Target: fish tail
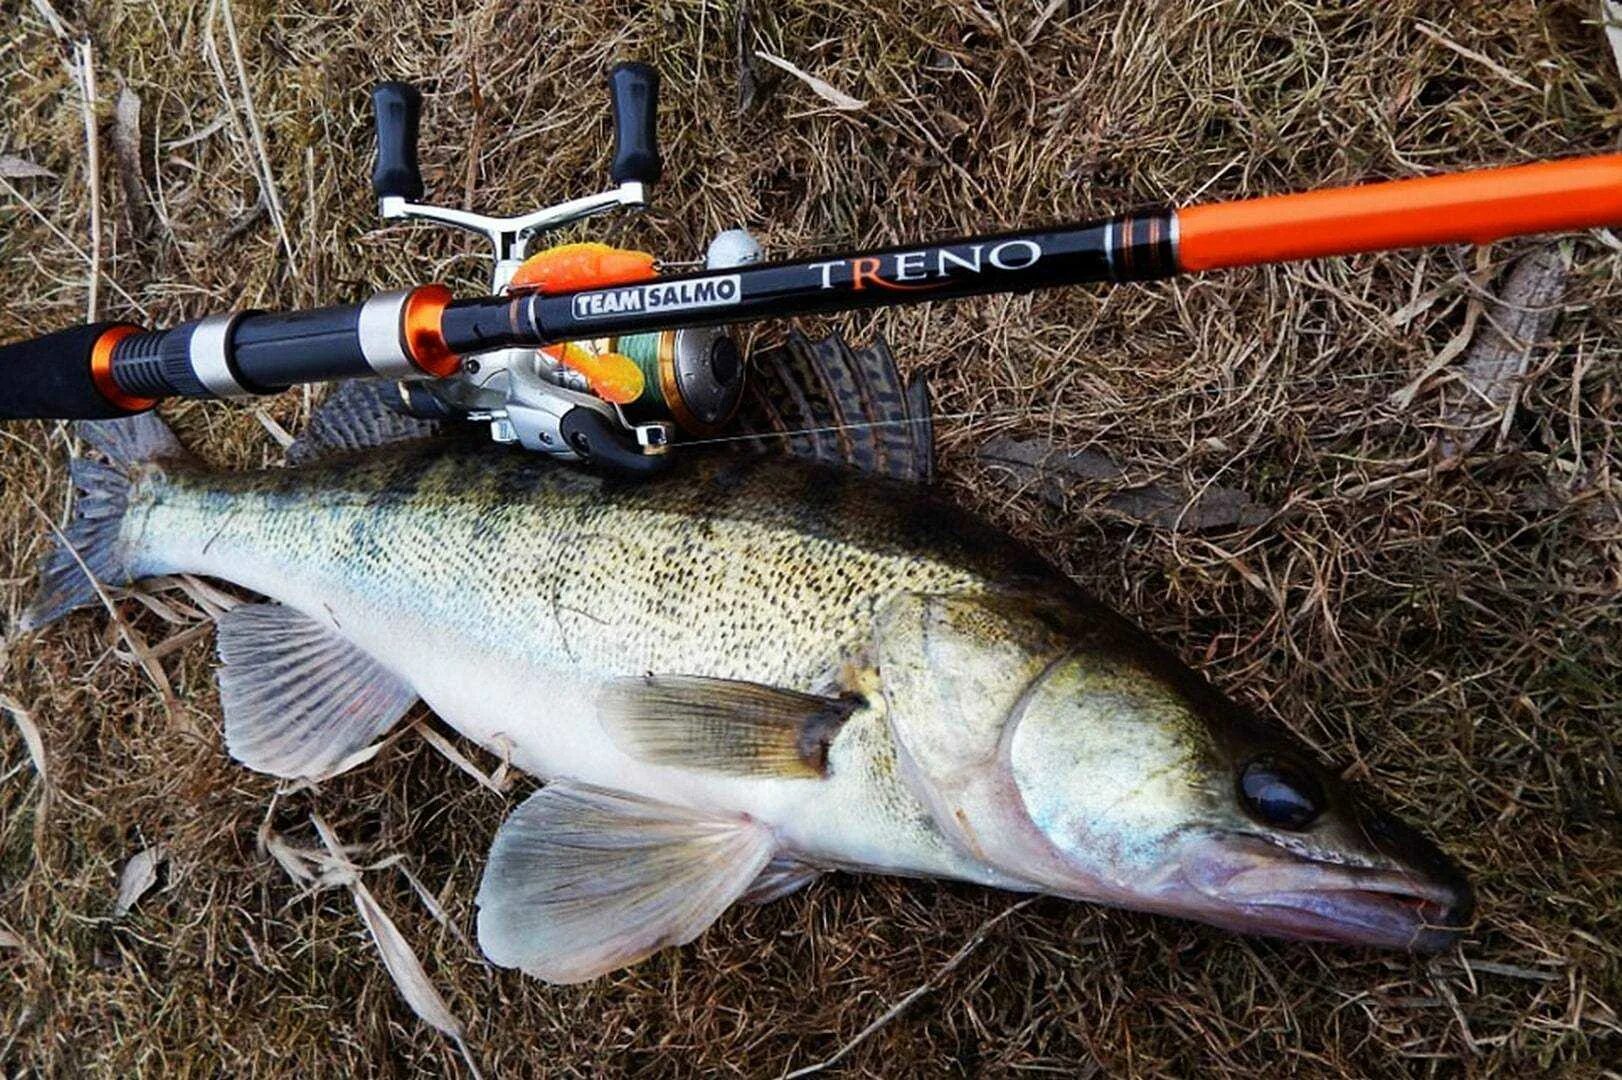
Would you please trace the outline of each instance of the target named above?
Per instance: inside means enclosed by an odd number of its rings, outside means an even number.
[[[161,419],[151,412],[115,420],[79,422],[75,430],[87,445],[108,459],[106,464],[82,456],[70,463],[70,477],[78,493],[70,520],[64,528],[57,530],[53,547],[43,565],[38,593],[20,618],[17,629],[27,631],[49,625],[75,609],[99,603],[101,586],[124,586],[136,578],[122,534],[134,478],[157,461],[184,458],[187,453]]]

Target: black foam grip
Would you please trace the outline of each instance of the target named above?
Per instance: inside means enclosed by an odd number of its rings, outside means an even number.
[[[421,95],[412,85],[401,82],[386,82],[377,86],[372,93],[377,139],[377,157],[372,179],[373,192],[379,197],[397,196],[410,200],[420,199],[425,191],[417,161]]]
[[[127,415],[131,412],[108,401],[96,389],[90,372],[93,346],[102,333],[122,323],[103,322],[74,327],[35,338],[0,346],[0,419],[105,419]]]
[[[611,175],[616,183],[639,181],[645,184],[655,184],[661,176],[662,164],[657,141],[657,106],[659,75],[650,65],[637,62],[626,62],[615,65],[608,77],[614,118],[615,146]]]

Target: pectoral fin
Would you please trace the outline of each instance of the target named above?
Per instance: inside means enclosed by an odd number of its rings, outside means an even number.
[[[756,880],[771,859],[775,845],[769,829],[742,815],[711,815],[626,794],[565,781],[549,785],[522,804],[498,830],[477,899],[479,942],[490,960],[555,983],[578,983],[636,962],[664,947],[685,944],[698,936]]]
[[[816,778],[826,773],[828,747],[846,720],[862,703],[858,696],[822,697],[747,682],[687,676],[650,676],[620,681],[606,688],[598,698],[599,715],[610,736],[625,752],[648,762],[735,775]]]
[[[275,603],[238,605],[219,618],[217,651],[224,662],[218,675],[227,747],[232,756],[251,768],[280,777],[318,779],[338,771],[398,721],[417,699],[413,689],[325,625],[294,609]]]

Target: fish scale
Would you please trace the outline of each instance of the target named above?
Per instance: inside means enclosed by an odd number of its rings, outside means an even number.
[[[1469,885],[1432,843],[1372,805],[1283,731],[1247,713],[1015,541],[918,486],[798,461],[691,453],[650,482],[613,481],[532,455],[463,447],[448,437],[253,473],[215,474],[195,466],[153,417],[82,432],[112,463],[76,462],[72,476],[85,493],[22,626],[32,629],[97,599],[80,565],[113,584],[176,571],[218,576],[276,601],[241,605],[219,618],[220,696],[227,748],[243,763],[274,775],[318,780],[353,766],[419,697],[461,734],[544,781],[498,829],[478,898],[478,939],[490,959],[560,983],[584,980],[696,937],[738,898],[780,896],[833,869],[943,877],[1197,918],[1219,926],[1321,940],[1431,949],[1448,946],[1471,914]]]
[[[917,527],[948,513],[915,488],[899,485],[880,501],[839,473],[768,459],[701,459],[667,483],[619,485],[524,454],[406,450],[260,473],[152,473],[139,484],[126,538],[140,574],[187,572],[218,575],[309,611],[313,595],[349,633],[386,642],[372,653],[401,675],[421,662],[419,636],[368,632],[369,626],[419,626],[437,654],[464,656],[469,666],[521,665],[525,671],[613,677],[657,671],[746,680],[808,692],[826,690],[843,664],[866,649],[875,611],[899,591],[972,591],[1010,568],[1006,552],[974,547],[975,529]],[[529,762],[535,772],[603,781],[571,763],[536,754]],[[453,725],[477,702],[436,701]],[[922,552],[908,536],[929,540]]]

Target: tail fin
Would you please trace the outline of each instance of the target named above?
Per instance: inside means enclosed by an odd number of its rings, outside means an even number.
[[[186,453],[167,426],[152,412],[115,420],[78,422],[76,430],[86,444],[108,458],[108,465],[81,457],[70,462],[70,477],[79,494],[69,524],[59,533],[42,569],[40,588],[32,604],[22,614],[17,629],[27,631],[48,625],[75,609],[99,602],[97,585],[124,585],[133,580],[121,536],[134,467],[157,460],[184,457]]]

